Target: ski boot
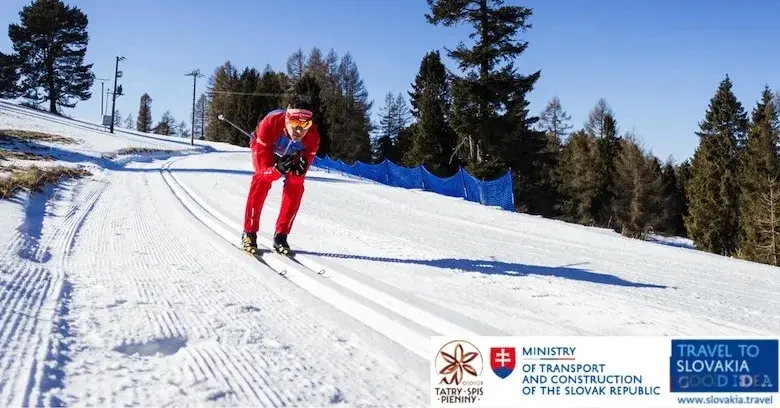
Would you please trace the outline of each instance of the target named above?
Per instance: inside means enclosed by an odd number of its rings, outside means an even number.
[[[242,239],[242,245],[244,251],[254,255],[258,252],[257,242],[257,238],[256,233],[248,233],[244,232]]]
[[[276,252],[283,255],[288,256],[292,253],[291,252],[288,242],[287,244],[287,234],[275,233],[274,238],[273,247]]]

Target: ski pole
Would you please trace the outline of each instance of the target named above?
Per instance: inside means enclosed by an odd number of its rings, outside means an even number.
[[[252,139],[252,136],[247,132],[242,129],[233,123],[229,120],[225,118],[223,114],[219,114],[218,117],[219,120],[227,122],[229,124],[241,132],[249,138]]]

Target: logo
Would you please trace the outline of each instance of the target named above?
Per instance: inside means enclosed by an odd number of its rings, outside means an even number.
[[[283,134],[282,133],[273,146],[273,150],[276,155],[281,157],[286,155],[296,153],[302,151],[304,147],[301,141],[293,141]]]
[[[438,374],[442,377],[438,384],[459,385],[472,376],[475,379],[481,375],[483,370],[483,360],[478,348],[469,342],[461,340],[456,340],[445,344],[438,352],[435,361],[435,367]]]
[[[516,351],[515,347],[491,347],[490,352],[490,365],[494,373],[500,378],[505,379],[513,372],[516,362]]]

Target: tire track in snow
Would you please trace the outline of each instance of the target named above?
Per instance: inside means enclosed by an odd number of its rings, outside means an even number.
[[[403,405],[417,405],[426,401],[426,370],[408,372],[403,360],[391,361],[365,344],[360,335],[339,333],[339,328],[357,326],[348,320],[334,322],[314,299],[300,299],[300,291],[287,285],[283,278],[236,251],[194,220],[173,195],[154,164],[145,165],[143,171],[117,172],[111,176],[112,185],[89,218],[68,265],[74,279],[73,324],[78,339],[73,359],[65,368],[69,376],[65,389],[53,396],[67,403],[110,405],[127,403],[157,406],[174,402],[178,404],[295,405],[322,405],[343,399],[350,403],[381,400]],[[360,377],[368,369],[375,373]],[[395,383],[388,386],[387,377]]]
[[[78,228],[105,187],[104,183],[86,180],[71,180],[45,188],[43,193],[31,195],[27,202],[24,222],[20,226],[0,257],[0,264],[6,265],[0,297],[0,401],[4,405],[40,405],[42,394],[62,380],[55,366],[63,358],[61,344],[69,340],[61,338],[62,316],[57,316],[67,305],[60,304],[68,289],[63,262],[72,245]]]

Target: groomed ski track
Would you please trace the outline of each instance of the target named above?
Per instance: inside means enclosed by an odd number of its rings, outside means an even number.
[[[443,319],[435,314],[413,306],[367,283],[367,278],[361,278],[360,273],[345,267],[334,267],[301,254],[290,258],[272,252],[272,242],[259,234],[258,243],[262,252],[259,257],[273,270],[299,287],[392,340],[427,362],[431,357],[430,336],[446,335],[459,336],[465,338],[476,336],[478,331],[484,335],[486,329],[493,335],[507,335],[497,330],[484,327],[471,330]],[[170,171],[171,165],[182,157],[169,159],[162,167],[161,173],[173,193],[192,215],[217,234],[240,250],[239,236],[243,228],[209,205]]]
[[[28,129],[76,138],[78,145],[38,144],[61,163],[87,166],[93,176],[49,186],[42,192],[0,202],[0,242],[0,403],[4,406],[327,406],[428,406],[429,336],[436,334],[469,335],[768,335],[780,330],[780,278],[779,269],[686,249],[628,239],[612,232],[488,208],[435,194],[378,185],[317,169],[311,172],[291,243],[299,253],[294,260],[268,252],[258,261],[238,248],[251,163],[247,149],[218,143],[196,142],[118,129],[113,136],[92,122],[65,119],[0,102],[0,129]],[[280,183],[271,190],[261,224],[261,244],[270,245],[268,235],[279,208]],[[127,146],[171,149],[173,153],[105,156]]]

